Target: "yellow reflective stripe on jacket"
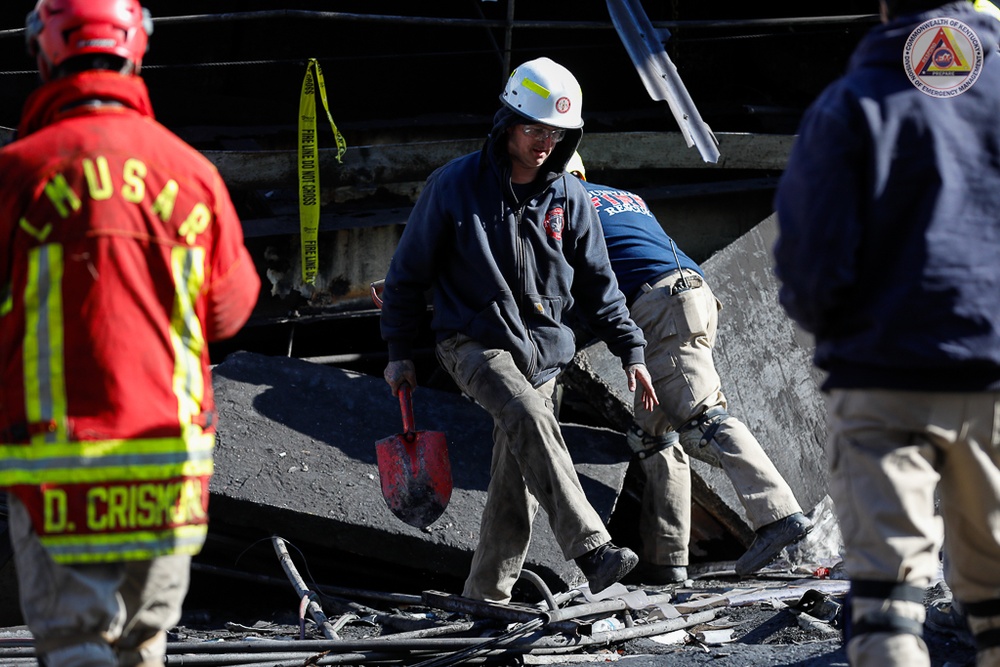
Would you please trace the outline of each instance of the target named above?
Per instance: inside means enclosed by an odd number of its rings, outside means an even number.
[[[67,440],[66,419],[67,405],[64,375],[64,326],[62,302],[63,253],[61,245],[49,244],[32,248],[28,254],[27,284],[25,290],[25,335],[23,343],[25,400],[26,415],[29,422],[36,423],[51,422],[55,427],[51,431],[32,434],[31,444],[53,443]]]
[[[174,438],[71,442],[39,446],[19,444],[0,444],[0,486],[50,483],[57,484],[102,482],[110,480],[155,480],[179,477],[198,477],[213,474],[214,433],[204,433],[196,426],[190,426],[188,435]]]
[[[205,345],[202,327],[194,307],[205,281],[205,248],[176,246],[171,253],[172,270],[175,289],[175,301],[172,316],[170,336],[174,350],[175,362],[173,381],[174,393],[178,401],[178,417],[181,425],[191,424],[193,419],[201,414],[205,391],[201,365],[201,360]]]
[[[159,556],[172,554],[197,555],[205,542],[208,528],[206,524],[181,527],[164,531],[151,531],[95,536],[39,537],[52,559],[61,563],[84,563],[115,562],[125,560],[147,560]]]

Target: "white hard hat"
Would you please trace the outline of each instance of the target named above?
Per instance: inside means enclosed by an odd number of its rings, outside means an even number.
[[[583,126],[582,115],[582,93],[579,83],[569,70],[548,58],[543,57],[521,64],[512,72],[500,97],[502,102],[520,114],[540,123],[564,129],[575,129]]]
[[[574,174],[586,182],[586,173],[583,161],[578,152],[574,151],[565,168],[565,171]]]

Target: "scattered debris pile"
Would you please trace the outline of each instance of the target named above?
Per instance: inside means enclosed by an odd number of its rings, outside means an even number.
[[[551,662],[554,656],[573,656],[559,661],[614,660],[627,653],[629,643],[643,638],[669,650],[691,647],[701,650],[734,642],[739,623],[726,615],[727,611],[756,604],[788,609],[798,617],[806,635],[824,640],[840,636],[836,628],[839,605],[832,598],[846,591],[847,582],[816,579],[764,583],[718,591],[694,587],[694,580],[675,587],[658,589],[628,588],[618,583],[594,597],[585,586],[554,594],[540,577],[526,570],[521,577],[535,588],[539,603],[514,602],[506,605],[472,600],[429,589],[418,596],[306,584],[282,537],[272,537],[272,545],[298,601],[297,616],[286,612],[277,622],[256,622],[249,626],[229,620],[218,624],[210,615],[188,612],[169,640],[167,665],[267,665],[271,666],[399,663],[424,667],[444,667],[470,661],[498,663]],[[30,637],[14,630],[0,637],[0,663],[13,667],[35,663]]]
[[[585,585],[554,594],[541,577],[528,570],[522,571],[523,594],[507,605],[476,601],[433,588],[409,594],[313,582],[309,562],[323,553],[303,552],[280,536],[272,536],[266,568],[251,567],[246,563],[223,567],[195,561],[191,591],[182,620],[169,634],[166,665],[269,667],[304,667],[308,665],[396,665],[439,667],[462,664],[533,665],[557,663],[565,665],[617,661],[636,667],[656,667],[668,657],[671,664],[733,667],[760,664],[785,664],[799,667],[846,666],[841,631],[844,599],[849,586],[838,565],[811,570],[780,560],[753,578],[741,580],[716,565],[690,568],[691,580],[665,587],[613,586],[595,597]],[[974,649],[960,619],[948,614],[950,593],[941,580],[927,589],[928,622],[925,634],[934,667],[974,665]],[[32,638],[24,626],[0,629],[0,663],[6,667],[36,667]],[[278,571],[280,565],[285,577],[262,573]]]

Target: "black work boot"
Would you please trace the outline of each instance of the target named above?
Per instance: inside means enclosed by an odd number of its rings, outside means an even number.
[[[785,547],[797,541],[806,535],[813,527],[812,522],[800,512],[798,512],[764,526],[756,531],[755,539],[744,555],[735,562],[735,573],[740,576],[746,576],[759,570],[773,561]]]
[[[594,595],[620,580],[634,568],[638,562],[638,557],[631,549],[615,547],[610,541],[600,546],[575,559],[576,563],[588,580],[590,591]]]

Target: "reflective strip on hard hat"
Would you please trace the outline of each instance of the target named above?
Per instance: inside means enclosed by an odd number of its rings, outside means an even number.
[[[550,91],[539,84],[525,77],[522,81],[522,86],[546,99],[550,96]]]

